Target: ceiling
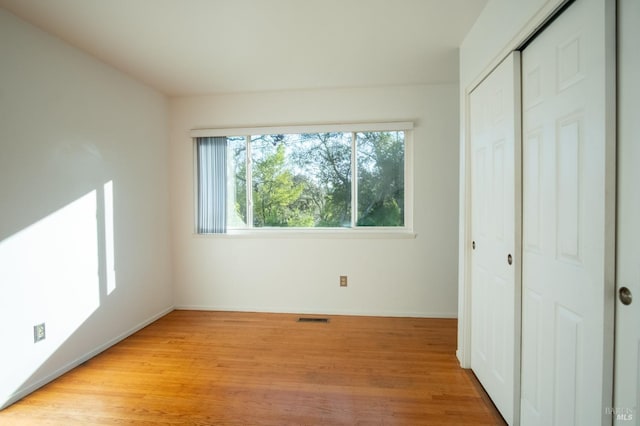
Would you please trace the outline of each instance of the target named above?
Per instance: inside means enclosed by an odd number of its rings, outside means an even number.
[[[485,5],[487,0],[0,0],[0,6],[38,27],[89,53],[102,61],[171,96],[256,91],[444,83],[458,82],[458,47]]]

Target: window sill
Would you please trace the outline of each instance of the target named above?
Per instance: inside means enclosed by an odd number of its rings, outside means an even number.
[[[235,229],[229,230],[224,234],[193,234],[198,238],[240,238],[263,239],[366,239],[414,239],[418,237],[415,232],[405,229],[340,229],[266,229]]]

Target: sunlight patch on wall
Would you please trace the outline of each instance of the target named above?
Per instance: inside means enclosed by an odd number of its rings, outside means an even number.
[[[104,203],[104,217],[105,245],[106,285],[107,295],[110,295],[116,288],[115,256],[114,253],[114,225],[113,202],[113,182],[109,181],[103,185]]]
[[[94,190],[14,235],[0,242],[0,333],[3,347],[0,379],[0,407],[4,404],[63,344],[100,305],[99,251],[97,211],[97,191]],[[111,212],[107,236],[108,258],[112,265],[107,269],[113,272],[113,223]],[[46,338],[34,344],[33,325],[46,323]],[[110,182],[108,187],[110,204],[108,211],[112,211],[112,188]],[[115,274],[111,273],[112,283],[110,288],[115,288]]]

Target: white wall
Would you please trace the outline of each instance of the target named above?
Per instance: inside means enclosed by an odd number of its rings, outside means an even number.
[[[168,210],[167,101],[163,96],[25,23],[0,8],[0,394],[0,407],[21,397],[172,308]],[[34,344],[32,326],[46,322],[46,340]]]
[[[469,316],[467,315],[469,294],[465,274],[468,263],[470,248],[468,197],[469,177],[467,173],[466,153],[467,149],[467,117],[466,112],[468,95],[479,82],[512,51],[519,47],[564,0],[490,0],[465,38],[460,48],[460,160],[460,164],[459,259],[458,348],[457,354],[464,368],[469,366],[468,354],[465,355],[465,348],[470,342],[470,337],[465,330],[469,328]]]
[[[170,153],[173,259],[175,302],[177,307],[227,310],[449,317],[456,316],[457,290],[458,118],[457,85],[276,92],[178,98],[171,100]],[[360,239],[305,236],[298,238],[215,236],[197,236],[193,234],[194,179],[192,142],[188,132],[194,128],[249,127],[263,125],[281,125],[408,120],[415,121],[414,142],[415,208],[414,229],[418,237],[414,239]],[[349,276],[349,287],[340,289],[337,277],[343,273]]]

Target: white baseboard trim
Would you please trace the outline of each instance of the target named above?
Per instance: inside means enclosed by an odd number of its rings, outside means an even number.
[[[311,315],[333,315],[356,316],[402,317],[417,318],[430,318],[453,319],[457,319],[457,312],[452,313],[406,312],[380,311],[342,311],[327,309],[323,309],[311,311],[305,310],[286,308],[274,308],[238,306],[222,306],[200,305],[176,305],[174,309],[180,310],[218,311],[227,312],[245,312],[268,313],[302,314]]]
[[[92,358],[128,337],[176,309],[171,306],[145,320],[107,342],[99,346],[91,351],[67,364],[53,372],[37,382],[25,388],[19,390],[12,395],[0,408],[1,410],[9,406],[23,398],[66,373],[76,367]]]

